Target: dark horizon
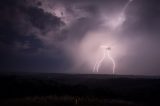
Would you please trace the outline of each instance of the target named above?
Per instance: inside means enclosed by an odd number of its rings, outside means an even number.
[[[140,79],[138,78],[147,79],[160,79],[160,75],[142,75],[126,74],[111,74],[95,73],[80,73],[74,72],[76,73],[70,72],[65,72],[67,73],[61,72],[63,73],[55,72],[32,72],[28,71],[24,72],[19,72],[13,71],[11,72],[0,72],[0,76],[7,76],[5,75],[14,76],[21,76],[25,75],[23,76],[27,75],[26,76],[30,75],[28,76],[33,75],[39,75],[51,77],[55,75],[59,75],[61,76],[63,75],[70,76],[74,75],[72,76],[81,76],[86,77],[84,76],[89,76],[94,78],[96,76],[101,77],[103,76],[107,78],[107,77],[112,78],[131,78]]]

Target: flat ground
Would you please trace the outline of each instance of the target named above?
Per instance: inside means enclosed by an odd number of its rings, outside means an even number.
[[[157,104],[159,103],[160,93],[159,88],[160,90],[160,77],[134,76],[125,76],[113,75],[115,76],[109,75],[102,75],[80,74],[53,74],[27,73],[23,74],[4,74],[0,75],[0,81],[1,87],[0,94],[0,106],[11,106],[9,105],[24,106],[64,106],[68,105],[72,106],[76,105],[77,106],[101,106],[105,105],[110,106],[141,106]]]

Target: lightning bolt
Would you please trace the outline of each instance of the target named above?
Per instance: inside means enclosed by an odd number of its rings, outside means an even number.
[[[125,12],[126,10],[129,6],[132,1],[133,3],[133,0],[129,0],[126,4],[122,10],[122,12]]]
[[[102,45],[100,46],[103,50],[103,54],[102,58],[98,61],[97,60],[94,66],[93,71],[93,72],[97,71],[98,73],[99,69],[99,68],[106,57],[106,53],[107,51],[107,55],[108,57],[111,61],[113,65],[113,71],[112,69],[113,74],[115,74],[115,70],[116,66],[114,58],[111,56],[110,51],[106,45]],[[111,25],[114,30],[116,30],[114,29],[121,26],[119,25],[122,25],[125,20],[125,15],[124,14],[127,9],[128,8],[130,4],[133,0],[129,0],[125,5],[120,14],[118,18],[119,19],[113,20],[113,23],[111,20]]]
[[[96,68],[97,73],[99,70],[99,68],[101,64],[104,60],[106,56],[106,50],[104,48],[103,55],[103,56],[100,60],[100,61],[96,63],[94,71]]]
[[[107,49],[107,54],[109,59],[110,59],[113,64],[113,74],[115,74],[115,70],[116,64],[115,66],[115,61],[112,56],[111,56],[109,51]]]
[[[103,51],[103,55],[101,59],[95,63],[93,70],[93,72],[96,72],[94,71],[99,72],[99,68],[106,57],[106,53],[107,51],[107,55],[108,57],[111,61],[113,65],[113,68],[112,73],[115,74],[115,70],[116,64],[115,66],[115,61],[111,55],[110,54],[109,50],[107,50],[107,46],[102,45],[101,48],[102,46]]]

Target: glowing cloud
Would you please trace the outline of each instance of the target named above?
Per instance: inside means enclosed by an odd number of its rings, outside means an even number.
[[[107,23],[108,21],[107,26],[109,26],[109,27],[112,31],[117,32],[117,30],[115,30],[122,26],[126,19],[125,14],[125,12],[127,8],[129,5],[133,0],[129,0],[124,7],[120,13],[120,15],[119,13],[117,17],[117,15],[114,17],[113,17],[107,21]],[[100,48],[103,49],[103,56],[102,57],[99,61],[98,60],[94,66],[93,71],[94,73],[96,69],[97,73],[99,71],[99,67],[100,67],[102,62],[103,62],[106,57],[106,52],[109,59],[110,59],[113,64],[113,75],[115,73],[115,69],[116,65],[115,66],[115,61],[111,55],[110,52],[111,49],[110,46],[102,45],[101,44]]]
[[[113,14],[111,17],[103,16],[106,18],[103,20],[106,20],[106,23],[104,25],[108,27],[112,30],[115,30],[119,28],[123,25],[126,20],[126,16],[125,13],[128,7],[133,0],[129,0],[125,5],[123,9],[117,14]]]

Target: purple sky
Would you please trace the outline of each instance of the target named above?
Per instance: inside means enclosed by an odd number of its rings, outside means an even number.
[[[91,73],[96,62],[101,57],[103,53],[99,47],[102,45],[109,45],[111,48],[111,56],[115,59],[116,67],[116,73],[119,74],[144,75],[160,75],[160,34],[160,0],[134,0],[129,2],[129,0],[13,0],[1,0],[0,3],[0,69],[1,72],[50,72]],[[112,64],[110,60],[106,58],[99,69],[99,73],[112,74]]]

